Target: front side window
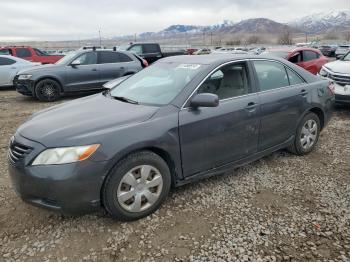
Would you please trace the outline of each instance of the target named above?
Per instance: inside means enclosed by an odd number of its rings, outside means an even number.
[[[17,47],[16,52],[17,57],[23,58],[30,57],[31,57],[31,53],[29,49],[25,48],[18,48]]]
[[[2,66],[11,65],[15,63],[16,61],[13,60],[8,58],[2,57],[0,57],[0,66]]]
[[[283,87],[289,86],[289,83],[287,74],[285,68],[282,64],[276,62],[270,61],[254,61],[253,63],[256,71],[258,80],[260,87],[260,91],[265,91],[278,88]]]
[[[209,76],[202,85],[198,89],[197,93],[212,93],[217,95],[220,100],[239,96],[244,95],[249,93],[249,88],[248,81],[246,63],[234,63],[222,67]]]
[[[292,54],[288,60],[292,63],[296,63],[294,64],[301,62],[301,53],[299,52]]]
[[[1,49],[0,51],[0,55],[10,55],[13,53],[9,50],[11,49]]]
[[[318,58],[319,56],[316,52],[310,51],[303,51],[303,61],[310,61]]]
[[[87,65],[96,64],[97,62],[97,53],[95,52],[88,52],[83,54],[73,61],[79,61],[80,63],[80,65]]]
[[[169,104],[187,85],[199,72],[207,67],[206,65],[194,64],[187,64],[171,63],[159,62],[143,70],[127,79],[110,91],[111,97],[121,97],[135,101],[141,104],[164,105]]]
[[[135,45],[131,47],[128,51],[132,52],[138,55],[142,54],[142,46],[140,45]]]

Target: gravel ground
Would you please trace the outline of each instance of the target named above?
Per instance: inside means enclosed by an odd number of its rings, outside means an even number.
[[[38,102],[30,98],[24,97],[11,90],[1,90],[0,95],[0,261],[191,261],[350,261],[350,109],[342,108],[337,109],[331,122],[321,135],[318,146],[314,152],[304,157],[298,157],[283,151],[277,152],[256,162],[223,176],[218,176],[173,190],[161,209],[148,218],[130,223],[122,223],[114,221],[102,213],[78,217],[66,217],[25,204],[15,194],[11,187],[8,175],[6,159],[7,141],[18,126],[31,114],[52,104]]]

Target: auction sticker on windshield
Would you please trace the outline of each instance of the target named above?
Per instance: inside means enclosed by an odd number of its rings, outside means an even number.
[[[181,65],[177,66],[177,69],[187,69],[194,70],[198,69],[201,65],[199,64],[179,64]]]

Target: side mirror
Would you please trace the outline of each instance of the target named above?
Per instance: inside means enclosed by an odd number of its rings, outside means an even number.
[[[75,61],[72,61],[70,65],[73,67],[75,67],[81,65],[81,61],[77,60],[73,60]]]
[[[219,99],[217,95],[216,94],[208,93],[201,93],[196,95],[191,99],[190,106],[194,108],[203,107],[217,107],[219,104]]]

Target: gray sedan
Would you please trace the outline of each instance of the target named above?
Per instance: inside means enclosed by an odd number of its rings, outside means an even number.
[[[140,58],[128,52],[115,51],[109,50],[84,50],[71,53],[64,57],[53,65],[44,65],[32,69],[20,71],[14,81],[18,92],[24,95],[34,96],[41,101],[56,101],[62,94],[67,93],[96,90],[102,89],[105,83],[113,79],[127,75],[133,74],[139,71],[145,66]]]
[[[287,148],[298,156],[310,153],[316,146],[320,133],[330,119],[334,100],[333,87],[328,80],[324,80],[285,60],[261,56],[216,55],[176,56],[160,60],[149,67],[119,83],[110,90],[48,109],[36,114],[20,127],[10,141],[9,156],[9,171],[15,189],[25,202],[65,213],[87,212],[103,207],[115,218],[123,220],[135,220],[150,214],[159,208],[173,186],[178,186],[227,171],[265,156],[277,150]]]

